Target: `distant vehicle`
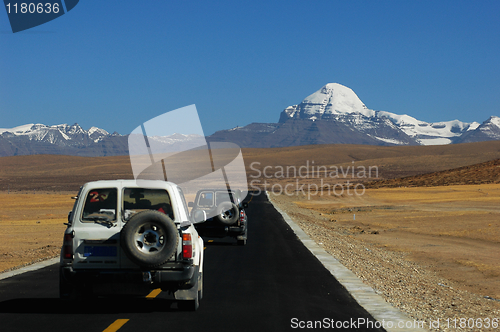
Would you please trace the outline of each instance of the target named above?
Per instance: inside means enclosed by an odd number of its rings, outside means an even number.
[[[192,207],[192,214],[204,215],[208,216],[205,222],[196,224],[197,230],[202,237],[212,237],[216,238],[231,237],[236,238],[238,245],[246,245],[248,228],[248,219],[245,210],[248,206],[247,202],[242,202],[241,197],[241,191],[237,190],[235,191],[224,189],[204,189],[198,191],[194,202],[189,202],[189,207]]]
[[[193,224],[195,220],[190,217],[182,190],[175,184],[163,181],[141,180],[138,184],[135,180],[92,181],[81,187],[72,211],[68,214],[68,221],[60,258],[60,297],[64,299],[77,299],[102,295],[132,295],[143,296],[158,288],[173,293],[181,310],[196,310],[203,295],[203,276],[204,244]],[[201,210],[195,218],[201,222],[205,219]]]

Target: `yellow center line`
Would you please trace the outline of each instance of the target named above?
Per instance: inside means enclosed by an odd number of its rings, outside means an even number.
[[[123,326],[123,325],[129,321],[129,319],[117,319],[116,321],[112,323],[109,327],[104,330],[103,332],[115,332]]]
[[[152,299],[157,297],[161,292],[161,288],[157,288],[159,289],[154,289],[151,293],[146,296],[147,299]]]

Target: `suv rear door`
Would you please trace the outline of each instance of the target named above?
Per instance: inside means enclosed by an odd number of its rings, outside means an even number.
[[[120,264],[120,257],[119,236],[120,224],[118,204],[118,198],[119,192],[118,188],[104,188],[91,188],[87,190],[82,190],[81,196],[77,199],[84,199],[84,203],[81,205],[80,210],[75,211],[73,218],[75,235],[73,240],[74,250],[74,269],[111,268],[119,268]]]

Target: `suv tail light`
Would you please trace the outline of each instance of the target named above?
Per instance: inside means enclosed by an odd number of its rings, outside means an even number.
[[[240,217],[239,221],[241,225],[244,221],[245,215],[245,213],[242,209],[240,212]]]
[[[63,258],[66,259],[73,259],[73,240],[74,234],[73,232],[71,233],[66,233],[64,234],[63,249]]]
[[[182,234],[182,257],[185,259],[193,258],[192,257],[193,252],[192,247],[192,241],[191,234],[187,233],[183,233],[185,234]]]

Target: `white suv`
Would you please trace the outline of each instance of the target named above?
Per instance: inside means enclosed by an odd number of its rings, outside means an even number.
[[[187,310],[196,310],[203,293],[203,271],[204,245],[193,224],[195,220],[204,221],[204,215],[191,218],[181,189],[175,184],[163,181],[143,180],[115,180],[90,182],[81,187],[72,211],[69,213],[60,260],[60,298],[73,299],[91,296],[120,294],[143,296],[158,288],[173,293],[180,309]]]

